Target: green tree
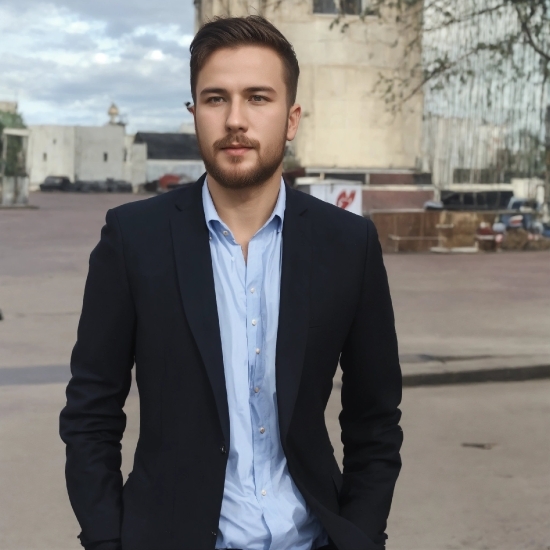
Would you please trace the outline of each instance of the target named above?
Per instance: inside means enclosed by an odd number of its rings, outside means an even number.
[[[8,176],[22,175],[25,170],[21,160],[22,146],[22,142],[21,138],[15,137],[10,137],[8,142],[7,161],[6,159],[5,175]],[[5,128],[26,128],[22,117],[19,113],[13,113],[4,111],[0,111],[0,136]],[[0,141],[0,159],[3,159],[2,141]]]

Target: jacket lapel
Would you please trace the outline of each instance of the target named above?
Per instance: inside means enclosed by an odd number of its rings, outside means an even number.
[[[173,246],[181,297],[187,319],[203,360],[213,391],[219,415],[226,446],[229,450],[230,438],[230,428],[222,349],[209,240],[209,234],[204,215],[202,200],[202,191],[204,176],[189,188],[174,192],[179,194],[170,222]]]
[[[283,244],[279,319],[276,350],[276,381],[278,412],[281,440],[284,445],[288,433],[301,378],[308,333],[309,319],[309,292],[311,264],[310,226],[307,214],[307,207],[301,193],[287,187],[287,197],[283,229]]]

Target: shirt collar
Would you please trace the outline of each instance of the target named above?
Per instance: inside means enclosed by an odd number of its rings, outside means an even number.
[[[220,218],[217,212],[207,185],[208,178],[205,178],[202,190],[202,199],[206,222],[210,229],[212,229],[211,223],[215,220],[225,227],[224,223]],[[269,218],[262,228],[265,227],[275,218],[277,219],[277,231],[281,232],[284,219],[284,213],[286,206],[286,189],[283,178],[281,178],[280,190],[274,210]]]

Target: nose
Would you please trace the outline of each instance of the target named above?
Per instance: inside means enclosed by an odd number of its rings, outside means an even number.
[[[246,119],[246,115],[245,106],[241,99],[236,98],[231,100],[229,106],[229,110],[227,114],[226,125],[226,130],[230,133],[246,132],[248,129],[248,123]]]

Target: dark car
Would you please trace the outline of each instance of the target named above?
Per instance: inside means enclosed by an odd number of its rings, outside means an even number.
[[[100,192],[106,190],[106,186],[104,184],[102,187],[102,182],[96,181],[89,181],[79,180],[75,182],[75,191],[85,193],[96,192]]]
[[[40,186],[40,190],[44,192],[61,191],[65,192],[74,190],[74,186],[68,177],[58,176],[48,176]]]
[[[106,189],[108,192],[123,193],[133,193],[133,188],[132,184],[126,181],[122,180],[117,180],[109,178],[106,181]]]
[[[485,191],[456,191],[442,190],[440,204],[430,200],[425,204],[425,208],[429,210],[473,211],[486,210],[502,210],[506,209],[513,195],[512,191],[489,190]]]
[[[101,193],[105,192],[122,193],[131,193],[133,190],[132,184],[122,180],[117,180],[110,178],[106,180],[78,180],[75,185],[75,190],[84,193]]]

